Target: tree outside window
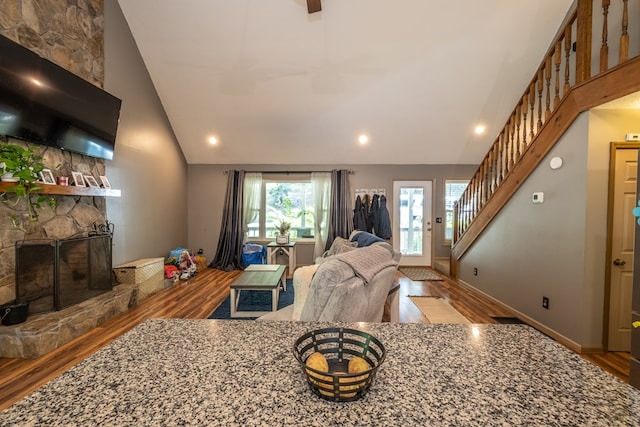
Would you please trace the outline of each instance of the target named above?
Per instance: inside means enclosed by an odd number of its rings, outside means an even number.
[[[313,238],[315,229],[312,185],[310,181],[265,181],[263,185],[264,203],[264,215],[260,214],[260,218],[264,218],[264,235],[259,237],[271,238],[277,235],[275,226],[282,221],[290,222],[291,226],[290,238]]]

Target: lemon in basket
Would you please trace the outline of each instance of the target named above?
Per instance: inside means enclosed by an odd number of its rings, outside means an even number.
[[[307,367],[309,367],[317,371],[329,373],[329,368],[328,361],[322,353],[318,352],[313,352],[307,359],[305,363]],[[316,373],[308,369],[305,371],[308,375],[311,382],[322,387],[331,387],[317,380],[319,379],[327,381],[331,381],[331,378],[327,376],[323,376]]]
[[[357,391],[361,386],[358,384],[348,384],[346,385],[340,385],[341,396],[345,398],[350,398],[355,396]],[[341,384],[346,383],[350,383],[355,381],[359,381],[362,377],[357,377],[355,378],[339,378],[339,383]],[[352,391],[354,392],[344,393],[346,391]]]
[[[365,384],[360,382],[364,380],[368,377],[368,374],[362,376],[347,378],[340,378],[339,381],[341,383],[346,383],[357,382],[357,384],[352,384],[340,386],[340,391],[349,391],[353,390],[353,393],[343,393],[342,396],[346,398],[355,396],[357,390]],[[348,374],[354,374],[366,371],[372,368],[367,361],[362,358],[355,356],[349,361],[348,366]]]
[[[353,374],[363,372],[372,368],[367,361],[360,357],[355,356],[348,362],[348,373]]]
[[[305,364],[309,367],[318,371],[325,372],[329,372],[329,368],[328,361],[322,353],[318,352],[313,352],[307,359]],[[306,370],[310,373],[311,371]]]

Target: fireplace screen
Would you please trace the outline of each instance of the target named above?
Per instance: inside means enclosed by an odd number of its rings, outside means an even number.
[[[59,310],[74,305],[112,289],[112,272],[111,235],[97,235],[83,238],[60,240],[21,241],[16,243],[16,295],[19,302],[29,302],[29,314]]]

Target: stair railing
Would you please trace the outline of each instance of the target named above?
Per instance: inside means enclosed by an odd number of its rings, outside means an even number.
[[[517,104],[469,183],[467,188],[454,207],[453,242],[454,246],[469,228],[487,202],[498,190],[507,177],[516,169],[524,153],[534,145],[537,137],[561,102],[574,87],[638,56],[640,51],[635,51],[630,59],[629,20],[629,0],[578,0],[574,9],[568,16]],[[592,34],[602,34],[600,47],[592,45]],[[595,74],[591,74],[592,65],[600,66]],[[640,16],[640,5],[634,4],[635,12]],[[593,14],[593,10],[601,10],[601,15]],[[616,43],[611,50],[610,39]],[[640,28],[640,18],[634,21]]]

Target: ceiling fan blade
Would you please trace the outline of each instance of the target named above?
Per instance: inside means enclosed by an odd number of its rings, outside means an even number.
[[[321,4],[321,0],[307,0],[308,13],[310,14],[321,11],[322,9]]]

